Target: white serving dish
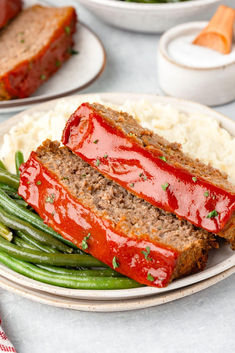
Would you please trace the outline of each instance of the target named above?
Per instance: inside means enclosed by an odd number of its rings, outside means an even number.
[[[195,292],[196,288],[202,288],[199,284],[203,281],[208,280],[211,286],[214,282],[212,279],[230,269],[233,269],[231,273],[234,271],[235,261],[235,252],[232,251],[228,244],[224,244],[218,252],[216,249],[211,250],[206,268],[204,271],[173,281],[169,286],[164,288],[146,287],[118,290],[94,290],[72,289],[64,288],[42,283],[21,275],[0,264],[0,287],[7,288],[3,283],[2,278],[6,279],[16,286],[20,286],[19,294],[27,296],[25,293],[30,289],[36,295],[30,298],[38,301],[41,294],[51,295],[57,297],[57,304],[63,298],[70,298],[72,301],[66,300],[66,307],[76,308],[80,310],[110,310],[128,310],[143,307],[141,303],[142,298],[155,296],[159,296],[157,301],[147,301],[147,306],[155,305],[166,302],[168,296],[172,300],[177,299],[182,293],[182,296],[191,294]],[[215,118],[220,124],[224,128],[233,136],[235,136],[235,122],[229,119],[217,112],[199,104],[174,98],[151,95],[124,93],[99,93],[99,97],[104,103],[110,103],[116,105],[122,105],[126,100],[133,101],[145,100],[151,103],[160,103],[169,105],[187,114],[196,113]],[[2,143],[4,134],[8,132],[13,126],[24,118],[25,112],[23,112],[0,124],[0,144]],[[46,113],[55,105],[55,100],[35,106],[26,112],[29,114],[40,112]],[[76,96],[79,102],[85,102],[92,98],[92,94]],[[125,302],[124,301],[136,299],[131,306],[116,306],[117,301]],[[63,102],[74,102],[75,96],[63,98]],[[92,306],[96,301],[101,301],[105,302],[104,306],[100,305],[96,306]],[[115,302],[114,306],[107,304],[108,301]],[[97,94],[94,94],[94,100],[97,100]],[[72,302],[76,302],[77,305],[72,306]],[[194,287],[197,283],[200,287]],[[52,302],[46,301],[52,306]],[[176,297],[173,293],[177,293]],[[187,290],[191,287],[192,290]],[[123,309],[125,307],[130,309]],[[223,276],[218,278],[224,278]]]
[[[168,95],[189,100],[193,100],[209,106],[221,105],[229,102],[235,100],[235,52],[233,48],[232,56],[230,53],[229,58],[224,55],[224,61],[217,64],[213,61],[212,61],[210,66],[199,63],[198,65],[185,63],[183,64],[173,58],[169,51],[170,44],[174,40],[179,37],[190,35],[194,37],[207,25],[207,22],[192,22],[179,25],[169,30],[161,37],[158,48],[158,58],[157,62],[158,66],[158,76],[159,84],[164,93]],[[201,48],[204,50],[209,50],[207,49]]]
[[[164,31],[175,25],[185,22],[202,20],[206,20],[210,18],[218,5],[223,2],[220,0],[194,0],[178,3],[156,4],[149,4],[129,2],[125,2],[118,0],[77,0],[98,17],[105,22],[109,23],[110,25],[129,30],[141,32],[159,33]]]

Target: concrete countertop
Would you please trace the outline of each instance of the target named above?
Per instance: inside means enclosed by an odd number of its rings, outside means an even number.
[[[94,353],[98,352],[107,353],[125,352],[132,353],[195,353],[199,352],[212,353],[234,353],[235,341],[234,335],[235,329],[235,274],[220,283],[194,295],[158,307],[130,312],[116,313],[89,313],[60,309],[36,303],[0,289],[0,314],[4,329],[19,353]],[[98,20],[77,4],[79,18],[93,29],[102,40],[107,52],[107,68],[101,77],[82,93],[111,92],[161,93],[158,85],[156,63],[156,51],[159,35],[147,35],[128,32],[109,27]],[[235,102],[222,106],[214,108],[235,120]],[[10,117],[10,115],[0,115],[0,122]],[[62,0],[56,2],[64,4],[73,2]],[[234,5],[234,0],[229,0],[227,4]]]

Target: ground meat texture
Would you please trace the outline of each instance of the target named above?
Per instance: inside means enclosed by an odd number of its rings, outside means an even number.
[[[168,283],[174,279],[203,269],[206,265],[209,248],[217,246],[214,236],[206,231],[197,228],[185,220],[180,220],[175,216],[157,208],[145,201],[132,194],[111,180],[106,178],[77,156],[72,153],[67,147],[59,147],[59,143],[47,140],[37,151],[37,158],[44,168],[54,174],[59,183],[80,203],[101,219],[108,222],[113,230],[123,234],[130,239],[138,239],[139,242],[149,240],[149,241],[175,250],[179,255]],[[30,198],[25,196],[27,192],[25,189],[29,185],[24,179],[24,189],[22,185],[18,191],[28,202]],[[26,166],[22,170],[22,180],[26,177],[30,177],[30,168]],[[117,270],[125,274],[119,267]],[[36,178],[33,186],[36,187]],[[150,282],[141,282],[152,285]],[[103,258],[99,259],[105,262]],[[95,250],[93,254],[95,257]]]
[[[235,249],[235,186],[228,182],[227,176],[209,166],[191,158],[183,153],[179,144],[171,143],[149,130],[142,128],[134,118],[126,113],[116,111],[99,104],[83,103],[71,116],[65,127],[62,139],[63,144],[106,177],[111,179],[135,195],[164,210],[175,214],[181,219],[185,219],[196,226],[224,237]]]
[[[52,8],[35,5],[24,10],[8,25],[0,32],[0,100],[7,100],[17,98],[25,98],[32,94],[36,89],[50,78],[52,74],[56,72],[71,55],[71,49],[73,45],[73,34],[76,28],[76,13],[73,7]]]

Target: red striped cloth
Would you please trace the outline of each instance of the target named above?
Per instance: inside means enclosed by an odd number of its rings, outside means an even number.
[[[1,319],[0,321],[0,352],[12,352],[16,353],[16,351],[14,347],[8,339],[6,335],[1,326]]]

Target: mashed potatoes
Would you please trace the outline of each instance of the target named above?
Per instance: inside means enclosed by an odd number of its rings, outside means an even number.
[[[145,127],[151,129],[171,142],[178,142],[182,144],[183,151],[191,156],[211,165],[227,173],[231,182],[235,183],[235,138],[231,136],[228,132],[220,127],[218,122],[214,118],[196,113],[189,115],[178,110],[172,106],[159,103],[151,104],[146,101],[126,101],[123,105],[115,108],[128,112],[136,117],[137,120]],[[0,157],[10,170],[14,170],[14,154],[16,150],[21,150],[27,158],[32,150],[34,150],[41,142],[47,138],[54,140],[60,140],[65,123],[71,114],[82,102],[76,96],[68,101],[62,99],[55,104],[52,109],[45,112],[39,111],[29,115],[25,113],[23,120],[13,127],[8,134],[4,134],[3,143],[0,149]],[[92,97],[90,102],[94,101],[102,103],[99,97]]]

